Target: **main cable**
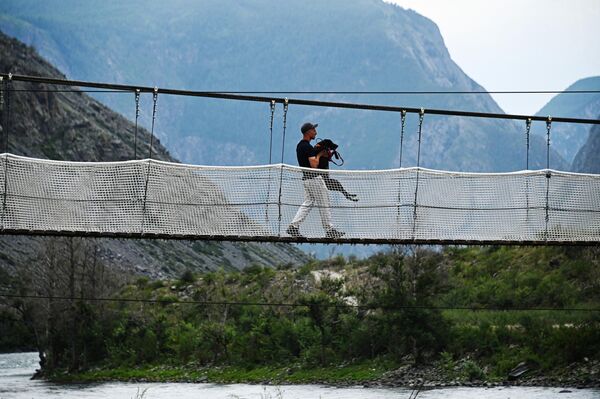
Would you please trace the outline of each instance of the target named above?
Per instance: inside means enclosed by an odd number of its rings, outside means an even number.
[[[197,91],[162,88],[157,91],[162,94],[224,99],[242,101],[265,102],[269,103],[274,100],[278,103],[288,103],[288,104],[350,109],[374,110],[392,112],[400,112],[404,109],[409,113],[419,113],[421,108],[413,108],[393,106],[311,100],[301,99],[277,98],[243,94],[230,94],[233,92],[217,92]],[[17,81],[89,88],[120,90],[134,92],[137,88],[142,92],[151,93],[156,91],[157,87],[147,87],[105,83],[81,81],[43,77],[16,75],[12,75],[12,79]],[[428,109],[428,115],[443,115],[501,119],[524,120],[530,118],[535,121],[546,121],[545,117],[510,114],[475,112],[435,109]],[[600,119],[591,119],[556,117],[552,121],[559,122],[593,124],[600,124]],[[400,94],[404,92],[382,92],[381,93]],[[328,92],[311,92],[311,94],[325,94]],[[378,92],[358,92],[356,93],[375,94]],[[350,94],[353,92],[336,92],[340,94]],[[418,92],[422,94],[432,94],[435,92]],[[8,77],[8,74],[0,73],[0,76]],[[450,92],[441,92],[439,93],[458,94]],[[303,93],[297,91],[294,93]]]
[[[288,91],[276,90],[272,91],[258,90],[250,91],[214,90],[201,91],[199,92],[210,93],[243,94],[315,94],[368,95],[474,95],[497,94],[595,94],[599,94],[600,90],[569,90],[565,91],[555,90],[532,90],[510,91],[409,91],[330,91],[296,91]],[[67,93],[71,92],[92,93],[127,93],[133,91],[128,89],[116,90],[96,90],[74,89],[10,89],[14,92],[30,92],[35,93],[48,92]]]

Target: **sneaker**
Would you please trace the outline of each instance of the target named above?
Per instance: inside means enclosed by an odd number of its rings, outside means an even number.
[[[304,238],[300,233],[298,227],[292,226],[291,225],[287,228],[286,232],[292,237],[297,238]]]
[[[330,229],[326,231],[326,238],[331,239],[335,239],[340,238],[346,234],[333,228]]]

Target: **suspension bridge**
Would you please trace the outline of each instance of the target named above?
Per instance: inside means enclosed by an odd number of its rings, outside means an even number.
[[[153,122],[158,94],[165,94],[264,102],[271,106],[271,135],[274,109],[276,103],[284,105],[284,141],[286,109],[292,104],[385,111],[401,114],[403,134],[406,113],[419,114],[419,155],[422,122],[427,114],[525,120],[527,139],[532,121],[545,122],[547,130],[547,168],[540,170],[526,170],[508,173],[472,173],[430,170],[419,165],[395,169],[366,171],[318,170],[319,178],[329,182],[326,205],[318,203],[301,226],[301,236],[290,235],[287,228],[304,199],[303,177],[308,170],[280,163],[258,166],[233,167],[188,165],[148,159],[113,162],[78,162],[34,159],[11,154],[6,151],[0,155],[0,197],[2,201],[0,234],[46,235],[207,240],[345,243],[428,244],[474,244],[595,245],[600,242],[600,175],[571,173],[549,168],[550,135],[552,123],[577,123],[600,124],[600,120],[466,112],[265,97],[229,93],[199,92],[1,74],[4,94],[10,93],[9,82],[16,81],[128,91],[136,94],[136,127],[140,93],[152,93],[154,102]],[[327,238],[319,213],[325,206],[332,217],[332,224],[345,235],[335,238]],[[344,196],[340,188],[355,195],[353,202]]]

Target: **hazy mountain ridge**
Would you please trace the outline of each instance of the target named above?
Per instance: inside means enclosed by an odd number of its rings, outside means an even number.
[[[81,161],[108,161],[133,159],[133,125],[123,117],[115,113],[102,104],[81,92],[65,93],[54,93],[42,91],[58,87],[37,84],[32,86],[14,82],[14,89],[33,88],[43,90],[37,93],[25,92],[11,92],[11,128],[8,133],[10,153],[35,157]],[[155,277],[175,276],[187,269],[199,271],[221,268],[232,269],[243,268],[254,263],[273,266],[286,263],[300,264],[307,259],[306,255],[288,244],[272,244],[143,240],[121,240],[97,239],[100,245],[100,256],[107,263],[119,268],[147,274]],[[23,44],[0,33],[0,69],[20,74],[56,77],[63,77],[58,70],[48,64]],[[32,259],[48,238],[17,236],[0,236],[0,266],[11,270]],[[158,140],[153,147],[154,158],[175,161]],[[147,150],[149,134],[145,129],[139,129],[139,145]]]
[[[121,4],[115,1],[84,3],[69,0],[58,2],[5,1],[0,7],[0,28],[38,47],[45,57],[68,65],[70,78],[221,91],[252,90],[483,90],[451,60],[436,24],[414,12],[378,0],[342,1],[292,1],[283,3],[265,0],[232,2],[226,7],[214,0],[193,3],[178,1],[167,4],[137,0]],[[157,133],[174,155],[186,162],[202,164],[260,164],[268,161],[268,105],[168,97],[160,99]],[[514,122],[478,119],[433,117],[426,114],[423,131],[422,166],[442,169],[480,171],[503,171],[523,168],[525,155],[522,127]],[[322,137],[331,137],[342,145],[348,168],[386,168],[398,166],[400,115],[371,111],[353,111],[295,106],[289,110],[285,162],[295,163],[293,148],[299,137],[298,128],[303,121],[311,119],[320,123]],[[493,112],[502,112],[489,95],[465,96],[408,96],[307,95],[301,97],[345,101]],[[417,115],[408,115],[402,166],[415,165],[417,150]],[[114,95],[97,97],[125,115],[133,115],[132,99]],[[544,141],[537,137],[532,140],[531,168],[545,167]],[[274,154],[281,154],[281,110],[278,106],[275,124]],[[554,153],[552,167],[563,169],[568,166]],[[149,123],[149,106],[143,110],[143,123]]]
[[[594,125],[589,132],[588,139],[577,153],[573,162],[572,169],[576,172],[600,174],[600,125]],[[600,119],[600,115],[598,115],[596,119]]]
[[[542,116],[563,117],[568,117],[588,119],[597,119],[600,109],[600,93],[561,93],[552,98],[536,115]],[[575,157],[585,144],[592,126],[583,124],[561,123],[553,123],[551,133],[551,146],[568,162],[574,162]],[[600,76],[581,79],[569,86],[565,91],[573,91],[600,90]],[[545,136],[546,132],[545,123],[536,123],[532,128],[532,133]]]

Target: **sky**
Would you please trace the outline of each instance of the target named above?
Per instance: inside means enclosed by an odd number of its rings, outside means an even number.
[[[452,58],[465,73],[489,91],[563,90],[581,78],[600,75],[600,0],[384,0],[414,10],[435,22],[439,28]],[[551,94],[520,95],[498,94],[493,96],[496,101],[508,114],[534,114],[552,98]]]

